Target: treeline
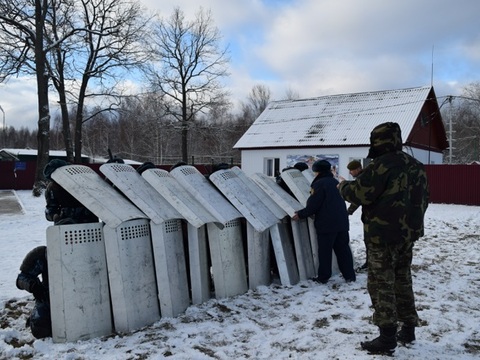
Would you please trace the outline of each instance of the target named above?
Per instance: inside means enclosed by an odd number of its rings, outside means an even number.
[[[182,160],[181,143],[181,124],[162,110],[161,100],[153,95],[143,95],[123,99],[119,108],[113,112],[103,112],[98,109],[91,109],[87,121],[82,125],[83,136],[82,153],[93,158],[108,158],[108,148],[116,156],[141,162],[150,161],[156,164],[173,164]],[[188,139],[190,158],[189,163],[202,163],[207,164],[224,162],[240,164],[240,152],[232,148],[266,106],[270,97],[270,91],[262,85],[256,85],[240,109],[235,112],[230,104],[220,106],[207,114],[189,123]],[[37,130],[8,127],[3,140],[4,148],[37,148]],[[63,126],[61,116],[55,116],[50,131],[50,150],[64,150]],[[71,110],[71,132],[74,126],[75,113]],[[263,89],[261,95],[257,95],[259,88]],[[267,96],[265,100],[259,96]]]
[[[115,114],[100,112],[94,114],[95,109],[90,112],[92,116],[84,125],[83,154],[96,158],[107,158],[109,147],[115,155],[141,162],[147,161],[168,165],[182,160],[181,145],[181,123],[162,111],[161,100],[153,95],[145,95],[125,99]],[[270,90],[262,85],[255,85],[241,106],[241,110],[236,112],[228,105],[219,106],[207,115],[189,123],[188,140],[191,156],[189,162],[209,164],[223,162],[240,164],[240,153],[232,147],[265,108],[270,100]],[[442,97],[439,101],[448,140],[452,139],[452,149],[447,149],[444,153],[444,163],[463,164],[480,161],[480,83],[476,82],[465,87],[461,96]],[[24,128],[16,129],[8,126],[0,142],[4,148],[37,148],[37,132]],[[50,133],[51,150],[64,150],[61,117],[55,117]],[[293,96],[286,94],[285,98],[298,98],[298,95]]]

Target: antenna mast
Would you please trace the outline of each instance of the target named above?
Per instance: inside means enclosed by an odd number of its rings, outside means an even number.
[[[433,88],[433,84],[434,68],[434,45],[432,45],[432,49],[431,62],[431,85]]]

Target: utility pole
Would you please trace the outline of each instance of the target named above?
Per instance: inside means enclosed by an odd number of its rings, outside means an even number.
[[[453,152],[454,147],[453,146],[453,131],[454,133],[452,126],[452,118],[450,115],[449,122],[449,159],[448,163],[451,164],[452,164]]]
[[[6,125],[5,116],[5,112],[1,105],[0,106],[0,110],[2,111],[3,115],[3,136],[4,140],[3,147],[6,148]]]

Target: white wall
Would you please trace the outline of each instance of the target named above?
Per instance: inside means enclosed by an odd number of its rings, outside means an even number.
[[[287,166],[287,156],[298,155],[298,156],[309,155],[313,156],[322,155],[339,155],[339,170],[340,175],[348,178],[348,171],[346,167],[349,161],[353,158],[365,158],[368,152],[368,147],[351,147],[347,148],[304,148],[282,149],[268,149],[264,150],[260,149],[252,150],[242,150],[241,155],[241,165],[242,169],[248,176],[254,173],[264,173],[264,158],[280,158],[280,171]]]
[[[367,156],[369,147],[363,147],[319,148],[300,148],[278,149],[269,149],[241,150],[241,169],[249,176],[254,173],[264,173],[264,158],[280,158],[280,163],[279,167],[280,171],[287,166],[287,156],[296,155],[309,155],[313,156],[322,155],[339,155],[339,174],[348,179],[350,178],[346,165],[353,159],[365,158]],[[427,164],[430,156],[430,164],[443,164],[443,154],[427,151],[408,147],[403,150],[425,164]]]

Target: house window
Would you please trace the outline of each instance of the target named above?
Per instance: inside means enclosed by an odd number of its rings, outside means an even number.
[[[280,168],[279,170],[280,164],[280,159],[278,158],[264,158],[264,174],[271,177],[276,176],[280,173]]]

